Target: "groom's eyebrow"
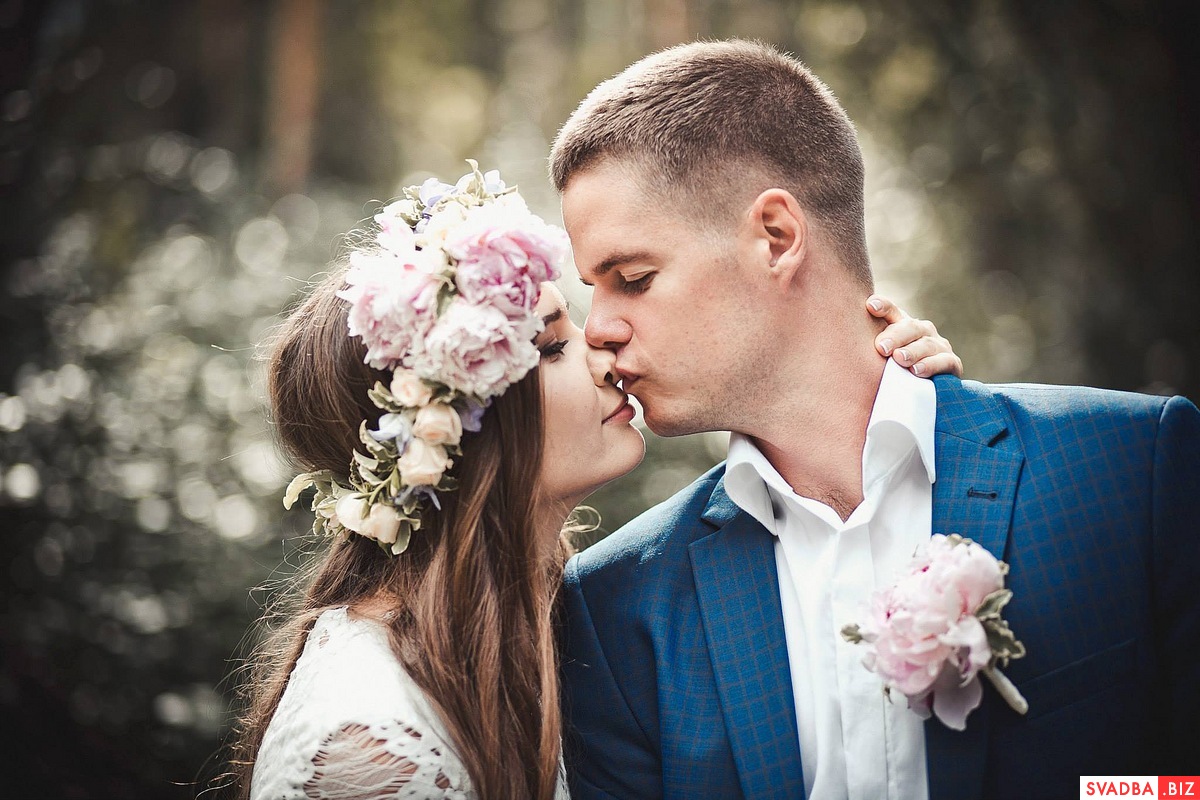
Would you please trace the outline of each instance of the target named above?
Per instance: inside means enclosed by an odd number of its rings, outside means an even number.
[[[603,277],[615,268],[634,262],[648,260],[651,255],[646,251],[616,252],[604,260],[594,269],[596,279]],[[580,277],[581,282],[585,285],[592,287],[593,283]]]

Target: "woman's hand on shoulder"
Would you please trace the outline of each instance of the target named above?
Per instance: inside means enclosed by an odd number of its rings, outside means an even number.
[[[878,295],[872,295],[866,302],[868,311],[874,316],[882,319],[890,324],[875,338],[875,346],[878,352],[886,357],[891,356],[899,364],[920,377],[930,377],[937,374],[952,374],[961,377],[963,373],[963,364],[948,340],[939,335],[935,325],[929,320],[913,318],[888,299]]]

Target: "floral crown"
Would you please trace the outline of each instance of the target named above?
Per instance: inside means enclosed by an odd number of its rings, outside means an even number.
[[[376,214],[375,246],[352,251],[344,289],[336,294],[349,304],[348,330],[366,344],[365,364],[392,373],[389,386],[377,381],[368,396],[383,413],[372,431],[365,419],[358,430],[364,451],[354,451],[348,486],[341,485],[328,470],[298,475],[287,487],[283,505],[289,509],[307,487],[314,486],[314,528],[344,538],[354,533],[376,540],[382,549],[396,555],[406,550],[412,533],[421,527],[421,510],[426,501],[441,509],[438,493],[456,488],[455,480],[446,474],[461,451],[461,435],[480,430],[482,415],[492,400],[538,365],[539,353],[532,341],[544,327],[535,309],[542,283],[559,277],[559,265],[569,251],[565,232],[532,214],[514,187],[506,187],[496,170],[482,175],[476,162],[469,160],[472,170],[452,186],[433,178],[404,190],[404,196]]]

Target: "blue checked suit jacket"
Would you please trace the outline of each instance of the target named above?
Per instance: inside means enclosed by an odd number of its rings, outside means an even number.
[[[933,531],[968,536],[1010,564],[1008,584],[1015,594],[1004,614],[1029,653],[1005,670],[1030,703],[1026,717],[1017,716],[985,683],[985,698],[962,733],[926,722],[927,765],[931,799],[1075,797],[1080,775],[1194,774],[1200,767],[1200,412],[1187,400],[1064,387],[986,385],[938,376]],[[730,501],[723,488],[724,465],[719,465],[686,489],[570,561],[566,570],[563,668],[569,770],[574,798],[804,798],[805,792],[771,534]]]

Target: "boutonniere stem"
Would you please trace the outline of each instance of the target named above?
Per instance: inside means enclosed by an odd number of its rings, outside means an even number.
[[[998,693],[1015,712],[1024,715],[1028,710],[1028,703],[1020,693],[1015,684],[996,667],[986,667],[982,672],[994,686]]]

